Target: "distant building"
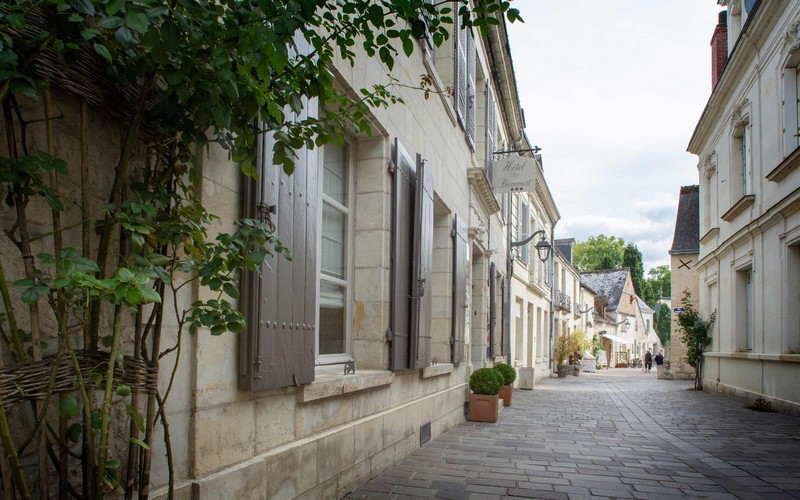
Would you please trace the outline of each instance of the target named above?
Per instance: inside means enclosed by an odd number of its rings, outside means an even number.
[[[673,241],[670,251],[671,259],[671,304],[676,308],[680,308],[686,290],[691,294],[691,302],[694,307],[698,307],[698,276],[697,265],[700,248],[699,239],[699,187],[695,185],[681,187]],[[686,361],[686,347],[682,340],[682,335],[678,321],[678,314],[672,313],[671,318],[671,342],[666,354],[666,361],[670,361],[670,368],[678,379],[685,379],[694,378],[695,370]]]
[[[609,367],[614,367],[620,364],[629,365],[635,357],[641,358],[646,351],[642,351],[641,334],[638,330],[637,322],[640,315],[636,301],[636,297],[629,268],[586,272],[580,275],[582,282],[596,292],[593,318],[595,331],[598,335],[603,346],[607,353]]]

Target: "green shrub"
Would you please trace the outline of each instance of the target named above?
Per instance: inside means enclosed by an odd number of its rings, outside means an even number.
[[[503,377],[504,381],[504,385],[511,385],[515,381],[517,374],[515,368],[508,364],[502,363],[497,365],[492,368],[499,372]]]
[[[470,388],[475,394],[494,395],[498,394],[504,384],[504,380],[503,377],[499,371],[489,368],[479,368],[471,374],[469,384]]]

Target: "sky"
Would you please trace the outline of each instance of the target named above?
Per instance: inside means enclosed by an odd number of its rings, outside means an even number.
[[[528,138],[541,149],[545,177],[562,218],[556,226],[556,238],[576,238],[579,242],[598,234],[618,236],[636,244],[643,255],[645,269],[669,263],[680,186],[698,184],[697,157],[685,151],[711,91],[711,38],[721,7],[713,0],[518,0],[511,5],[520,10],[525,23],[509,24],[510,44]]]

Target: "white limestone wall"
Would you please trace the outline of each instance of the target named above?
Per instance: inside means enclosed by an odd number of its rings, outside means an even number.
[[[787,411],[800,412],[800,395],[794,382],[800,377],[800,336],[797,325],[796,245],[800,240],[799,194],[800,170],[784,144],[784,91],[783,71],[792,56],[792,41],[796,36],[796,24],[800,19],[800,4],[777,2],[761,5],[747,36],[740,39],[690,147],[699,157],[702,220],[699,277],[699,301],[701,314],[706,318],[714,309],[718,313],[713,343],[705,357],[703,388],[749,401],[761,396]],[[752,179],[754,202],[736,215],[723,216],[738,200],[738,194],[730,189],[736,179],[731,170],[735,146],[733,124],[745,115],[750,123]],[[746,345],[744,312],[747,308],[742,291],[742,272],[752,271],[753,297],[751,304],[753,336],[751,350]],[[776,180],[773,173],[780,168],[785,175]]]

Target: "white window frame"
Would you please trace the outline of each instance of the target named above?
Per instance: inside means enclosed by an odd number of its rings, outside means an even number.
[[[783,92],[782,107],[783,105],[783,156],[784,158],[792,154],[800,145],[800,52],[791,54],[784,65],[782,70]]]
[[[749,115],[744,115],[734,129],[731,139],[731,150],[730,177],[734,184],[731,188],[732,203],[734,204],[744,196],[753,194],[752,173],[752,150],[751,125]]]
[[[530,205],[520,197],[520,212],[518,224],[519,232],[518,241],[521,241],[528,237],[531,233],[530,214]],[[520,247],[520,259],[526,266],[530,264],[530,242]]]
[[[352,353],[352,331],[354,266],[353,251],[354,244],[355,190],[354,141],[346,141],[344,145],[345,153],[347,177],[346,181],[347,191],[347,207],[342,205],[323,191],[324,175],[324,160],[326,147],[320,148],[319,163],[318,189],[320,200],[318,208],[317,255],[317,301],[316,324],[320,326],[321,281],[345,287],[344,306],[345,340],[345,352],[332,354],[320,354],[319,327],[315,335],[315,356],[317,365],[328,365],[345,363],[354,360]],[[322,228],[325,203],[346,215],[344,250],[344,279],[324,274],[322,270]]]

